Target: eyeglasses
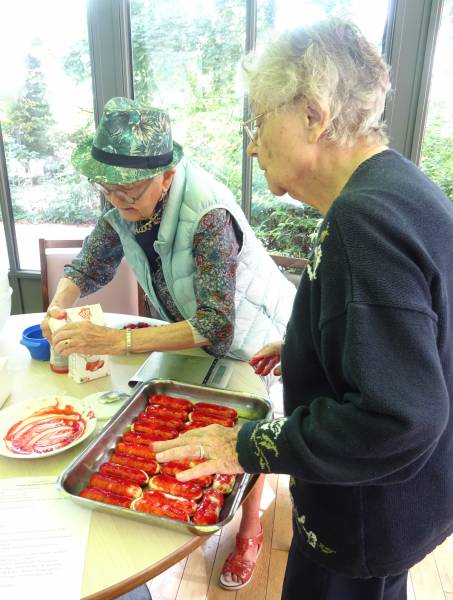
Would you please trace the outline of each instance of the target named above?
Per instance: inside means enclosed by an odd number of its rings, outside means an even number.
[[[240,126],[241,128],[241,135],[243,131],[245,131],[250,142],[257,146],[259,145],[260,129],[261,123],[260,125],[256,124],[257,120],[273,112],[282,107],[299,101],[303,96],[299,94],[294,99],[289,102],[285,102],[254,117],[242,122]]]
[[[246,133],[249,141],[255,145],[259,145],[259,125],[256,124],[256,121],[260,118],[273,111],[273,109],[262,113],[241,123],[241,135],[244,130]]]
[[[139,195],[135,197],[130,196],[128,193],[123,190],[117,188],[116,186],[112,187],[107,187],[106,185],[90,180],[90,182],[95,189],[99,192],[103,193],[108,199],[111,194],[113,194],[120,200],[130,205],[133,205],[138,202],[149,188],[154,178],[151,178]]]

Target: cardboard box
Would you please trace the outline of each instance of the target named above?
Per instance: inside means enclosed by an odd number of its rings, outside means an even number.
[[[69,356],[69,374],[75,382],[81,383],[100,378],[109,374],[109,364],[108,355],[86,355],[74,353]],[[102,309],[100,304],[94,304],[85,306],[66,309],[67,317],[67,322],[74,322],[89,321],[96,325],[105,326],[105,320]]]

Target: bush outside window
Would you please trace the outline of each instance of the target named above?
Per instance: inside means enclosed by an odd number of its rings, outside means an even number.
[[[453,0],[445,0],[437,41],[431,80],[431,85],[426,123],[421,151],[420,167],[428,176],[434,180],[453,203],[453,109],[451,91],[453,87],[453,65],[451,57],[453,56]]]
[[[2,86],[0,94],[0,116],[8,177],[19,252],[20,268],[25,269],[39,269],[38,237],[77,238],[83,237],[90,231],[99,212],[99,198],[81,178],[75,174],[70,164],[70,155],[77,141],[87,132],[93,130],[93,106],[89,51],[88,51],[85,1],[57,4],[51,0],[31,3],[27,0],[18,0],[2,6],[2,19],[0,49],[2,56],[8,56],[8,60],[3,60],[0,67]],[[21,23],[20,34],[10,23]],[[56,22],[65,23],[64,27],[55,27]]]

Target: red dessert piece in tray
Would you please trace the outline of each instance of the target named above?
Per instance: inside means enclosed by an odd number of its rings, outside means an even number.
[[[124,497],[137,498],[142,495],[142,488],[138,485],[132,482],[103,474],[96,473],[90,478],[89,487],[101,489]]]
[[[155,419],[151,416],[150,418],[142,413],[139,414],[134,423],[140,423],[147,426],[150,430],[154,430],[173,434],[175,430],[179,429],[172,427],[167,423],[172,422],[178,423],[179,428],[182,421],[178,420],[170,419],[166,422],[162,419]]]
[[[80,496],[89,499],[126,508],[131,508],[132,498],[120,496],[116,494],[105,491],[100,489],[87,487],[80,494]]]
[[[190,401],[186,399],[178,398],[173,397],[162,394],[154,394],[149,397],[149,404],[159,405],[170,408],[173,408],[177,410],[183,410],[189,412],[193,409],[193,405]]]
[[[171,476],[165,475],[156,475],[151,477],[148,486],[150,489],[164,492],[176,496],[180,496],[192,500],[197,500],[203,496],[203,490],[201,486],[190,482],[180,482]]]
[[[132,503],[132,508],[137,511],[185,522],[190,522],[190,515],[175,502],[165,498],[165,495],[159,492],[147,492],[140,499],[136,500]]]
[[[146,410],[146,416],[149,417],[165,418],[166,417],[179,420],[185,421],[189,412],[188,410],[172,408],[168,407],[158,404],[150,404]]]
[[[153,475],[159,472],[159,466],[156,460],[150,460],[138,457],[117,454],[115,453],[110,457],[110,462],[122,465],[136,468],[140,469],[144,471],[149,475]]]
[[[147,408],[144,413],[140,413],[137,419],[139,418],[141,419],[145,418],[157,425],[179,430],[184,427],[184,419],[178,419],[170,415],[166,415],[165,417],[161,417],[157,416],[151,412],[149,413]]]
[[[193,523],[199,525],[208,525],[217,523],[219,519],[220,513],[224,500],[223,494],[217,491],[212,490],[208,490],[205,494],[192,518]]]
[[[149,447],[152,442],[157,441],[154,436],[148,435],[145,433],[139,433],[130,431],[124,433],[121,441],[129,443],[140,444]]]
[[[150,504],[159,505],[167,504],[174,507],[177,507],[182,510],[190,516],[194,514],[198,507],[198,503],[196,501],[171,495],[166,493],[155,490],[144,491],[142,499]]]
[[[237,411],[231,408],[209,403],[199,402],[195,404],[193,409],[195,413],[209,414],[216,415],[233,420],[237,420],[238,415]]]
[[[144,471],[140,469],[135,468],[108,462],[107,462],[100,465],[99,472],[102,474],[116,477],[130,481],[142,486],[147,484],[149,480],[148,474]]]
[[[189,417],[190,421],[194,423],[199,422],[209,424],[218,424],[227,427],[233,427],[235,422],[231,419],[217,415],[209,414],[205,414],[201,412],[197,412],[193,411]]]
[[[147,434],[151,441],[156,441],[167,440],[176,438],[179,434],[178,430],[167,429],[166,427],[164,431],[162,428],[158,429],[154,428],[154,426],[150,426],[143,422],[139,421],[132,424],[131,428],[133,432],[138,433],[142,433]]]
[[[155,460],[155,453],[147,446],[140,444],[119,441],[114,450],[115,453],[128,456],[138,457],[149,460]]]

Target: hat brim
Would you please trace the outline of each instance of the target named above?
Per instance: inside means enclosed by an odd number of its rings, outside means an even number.
[[[150,178],[161,173],[169,170],[177,165],[183,157],[183,150],[181,146],[173,141],[173,160],[168,165],[157,167],[153,169],[139,169],[114,166],[103,163],[95,159],[91,154],[91,150],[93,139],[94,138],[90,137],[81,142],[75,149],[72,154],[71,161],[75,169],[90,180],[100,183],[115,184],[127,184]]]

